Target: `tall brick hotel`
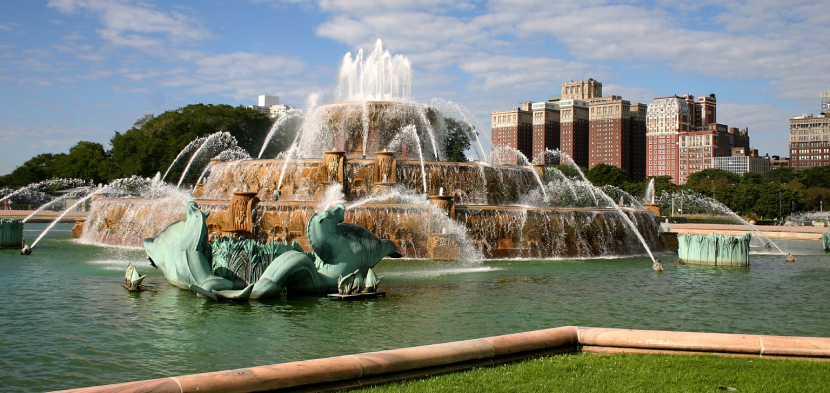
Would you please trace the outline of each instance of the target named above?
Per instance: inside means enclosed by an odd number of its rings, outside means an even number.
[[[736,152],[750,152],[748,131],[731,128],[716,122],[716,99],[714,94],[696,99],[691,95],[656,98],[650,104],[632,103],[615,95],[602,96],[602,83],[592,79],[584,81],[562,83],[561,94],[550,96],[546,102],[525,102],[515,109],[492,112],[492,143],[494,147],[507,146],[516,149],[536,163],[545,163],[544,150],[557,149],[568,154],[576,164],[590,169],[601,162],[627,170],[633,182],[652,176],[671,176],[676,184],[684,184],[691,173],[713,167],[716,157],[729,156]],[[510,163],[520,163],[518,156],[514,162],[511,157]]]

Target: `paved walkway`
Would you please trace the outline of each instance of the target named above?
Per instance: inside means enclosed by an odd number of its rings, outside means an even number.
[[[62,212],[49,211],[45,210],[40,212],[29,220],[30,223],[50,223],[62,214]],[[0,210],[0,218],[8,219],[12,218],[22,220],[29,216],[34,210]],[[76,218],[85,218],[88,212],[82,211],[71,211],[61,219],[61,222],[68,223],[74,223]]]
[[[829,228],[825,227],[801,226],[764,226],[760,225],[755,227],[766,236],[771,239],[808,240],[820,240],[823,233],[827,233]],[[743,225],[720,224],[676,223],[667,224],[662,224],[664,231],[679,233],[683,233],[707,235],[713,232],[729,235],[742,235],[750,229]]]

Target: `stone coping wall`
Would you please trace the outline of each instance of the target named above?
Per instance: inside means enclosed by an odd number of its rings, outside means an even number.
[[[322,391],[354,388],[465,370],[477,367],[492,366],[533,357],[566,352],[615,353],[710,354],[717,355],[830,361],[830,338],[638,330],[567,326],[556,328],[477,339],[280,364],[77,389],[63,392],[88,393],[125,392],[184,393],[291,391]]]

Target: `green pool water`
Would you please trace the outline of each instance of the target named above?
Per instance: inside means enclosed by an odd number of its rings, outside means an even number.
[[[803,336],[830,336],[830,254],[823,254],[820,242],[777,242],[799,258],[795,263],[785,263],[783,256],[753,253],[750,268],[720,268],[674,265],[677,256],[661,255],[666,271],[654,272],[646,256],[582,260],[524,260],[488,261],[476,266],[420,260],[384,260],[378,266],[378,273],[385,276],[380,288],[389,294],[384,298],[351,302],[333,301],[321,296],[291,296],[264,302],[212,302],[172,286],[146,262],[143,251],[80,244],[69,238],[70,224],[60,224],[47,235],[28,258],[15,250],[0,250],[0,384],[3,391],[47,391],[221,370],[490,336],[566,325]],[[149,276],[144,282],[151,290],[133,295],[120,286],[128,261]],[[34,239],[46,224],[26,224],[24,238]]]

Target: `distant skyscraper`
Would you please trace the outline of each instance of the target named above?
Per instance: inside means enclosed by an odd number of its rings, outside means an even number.
[[[559,105],[555,103],[545,102],[538,102],[531,105],[533,119],[532,150],[532,158],[533,163],[548,164],[548,160],[545,156],[545,151],[559,149],[561,140],[560,137],[560,112]]]
[[[494,149],[501,147],[508,147],[519,151],[530,159],[532,159],[533,132],[533,121],[530,103],[526,103],[521,107],[510,110],[492,112],[491,137],[492,144]],[[500,157],[503,163],[520,164],[518,155],[512,155],[508,158]]]
[[[671,176],[676,184],[685,184],[690,174],[706,169],[713,168],[713,160],[717,157],[731,157],[732,148],[739,148],[749,149],[748,129],[739,130],[716,122],[716,100],[714,94],[694,100],[693,96],[688,94],[681,98],[677,96],[658,98],[648,105],[647,118],[647,147],[648,153],[647,176]]]
[[[646,178],[647,154],[647,124],[646,120],[647,114],[647,105],[640,103],[632,103],[630,107],[630,119],[629,124],[631,130],[629,135],[630,141],[630,167],[628,170],[631,180],[635,181],[639,181]]]
[[[589,106],[589,169],[600,163],[612,165],[629,171],[631,158],[630,145],[630,102],[618,96],[610,95],[605,97],[592,98],[588,100]]]
[[[790,166],[798,170],[811,168],[817,166],[823,166],[830,165],[830,95],[824,91],[821,95],[822,101],[822,111],[820,115],[806,114],[789,119],[790,141]]]
[[[678,134],[690,132],[690,108],[687,101],[676,96],[655,99],[648,105],[647,114],[647,148],[648,152],[647,165],[647,176],[671,176],[676,183],[679,178],[678,163]]]
[[[589,134],[590,130],[589,119],[589,105],[587,101],[572,99],[563,100],[559,101],[560,109],[560,150],[570,156],[574,162],[581,167],[588,167],[589,163]]]

